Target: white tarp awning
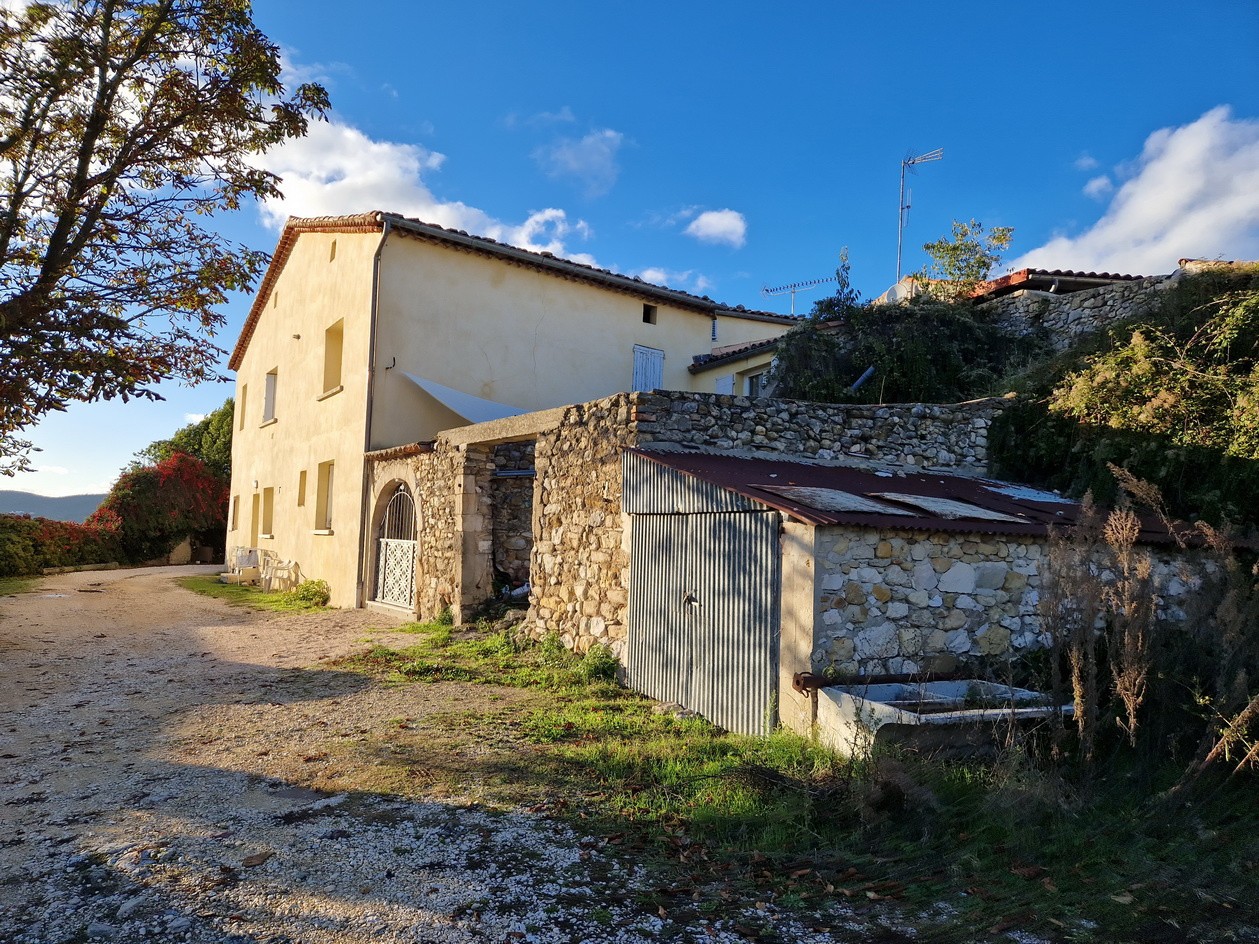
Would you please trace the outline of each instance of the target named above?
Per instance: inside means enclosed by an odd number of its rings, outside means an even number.
[[[520,415],[526,411],[493,401],[467,394],[436,382],[402,371],[404,376],[422,390],[453,412],[472,423],[476,423]]]

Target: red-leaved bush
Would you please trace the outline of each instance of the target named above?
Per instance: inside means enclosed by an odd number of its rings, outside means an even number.
[[[186,454],[177,452],[155,465],[142,467],[122,474],[96,512],[88,520],[86,524],[114,537],[122,559],[131,562],[142,562],[165,556],[186,536],[197,532],[225,528],[229,486],[210,472],[202,461]]]

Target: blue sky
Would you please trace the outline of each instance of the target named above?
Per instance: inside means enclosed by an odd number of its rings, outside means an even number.
[[[848,246],[855,285],[868,297],[887,289],[895,275],[897,184],[901,158],[943,147],[945,158],[912,175],[904,270],[923,265],[922,243],[947,232],[954,218],[1015,227],[1010,264],[1145,273],[1170,272],[1180,257],[1259,258],[1259,2],[1178,3],[871,3],[642,2],[631,4],[481,2],[475,5],[388,0],[357,4],[255,0],[255,20],[284,49],[291,80],[318,79],[331,91],[333,120],[262,160],[286,178],[284,204],[248,208],[215,224],[248,244],[273,249],[283,217],[386,209],[549,251],[749,307],[786,311],[789,299],[762,297],[760,288],[832,275],[840,248]],[[52,494],[103,491],[136,451],[223,402],[230,385],[164,385],[165,403],[91,404],[50,417],[33,430],[36,471],[0,481],[0,486]],[[249,303],[234,300],[219,345],[231,349]],[[818,295],[800,295],[801,311]]]

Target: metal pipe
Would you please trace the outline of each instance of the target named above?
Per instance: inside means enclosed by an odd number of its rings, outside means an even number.
[[[849,388],[849,392],[855,392],[866,382],[872,377],[875,372],[875,365],[870,365],[863,373]]]
[[[392,229],[392,221],[388,215],[381,214],[382,228],[381,238],[373,257],[373,265],[369,328],[369,341],[366,394],[366,420],[365,424],[361,492],[360,527],[366,526],[360,536],[357,571],[356,605],[361,607],[366,605],[366,576],[365,572],[367,549],[371,540],[371,527],[368,515],[370,500],[370,476],[366,454],[371,451],[371,444],[377,325],[378,321],[379,289],[382,251]]]

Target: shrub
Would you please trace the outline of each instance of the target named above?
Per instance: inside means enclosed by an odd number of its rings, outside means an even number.
[[[111,532],[97,525],[53,520],[25,515],[0,515],[0,576],[38,575],[46,567],[65,567],[108,562],[118,557],[118,548]]]
[[[175,453],[155,465],[136,468],[121,475],[100,507],[88,520],[88,525],[113,534],[123,557],[130,562],[143,562],[166,555],[187,535],[200,531],[225,528],[229,486],[210,472],[201,460],[182,453]]]
[[[311,607],[326,607],[330,600],[330,587],[327,581],[319,578],[305,581],[295,588],[285,593],[285,601]]]

